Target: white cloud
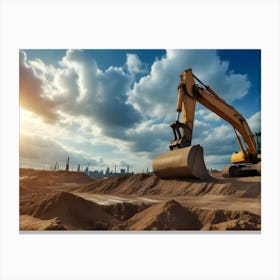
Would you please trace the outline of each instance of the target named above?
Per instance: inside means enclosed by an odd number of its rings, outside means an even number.
[[[194,74],[211,87],[226,100],[229,102],[243,97],[247,94],[250,84],[246,75],[228,73],[229,67],[229,63],[221,61],[215,50],[168,50],[166,56],[161,59],[154,62],[151,68],[151,72],[147,75],[141,78],[139,82],[135,83],[133,88],[129,93],[129,102],[140,112],[145,115],[153,118],[170,120],[174,118],[177,95],[177,87],[179,83],[179,76],[186,68],[192,68]]]
[[[211,123],[209,122],[216,122],[222,119],[219,116],[212,112],[207,109],[200,109],[196,112],[196,116],[200,116],[201,117],[203,121]]]
[[[206,137],[205,140],[207,142],[211,142],[209,141],[215,142],[220,140],[225,141],[228,139],[230,139],[234,132],[231,126],[227,125],[223,125],[216,127],[212,129]]]
[[[145,65],[144,65],[136,54],[127,54],[127,58],[126,65],[129,73],[133,74],[132,75],[140,73],[144,73],[146,71],[145,69]]]
[[[253,133],[258,132],[262,131],[261,130],[261,112],[259,112],[261,111],[257,112],[250,117],[247,121]]]
[[[127,130],[126,135],[130,142],[128,144],[130,148],[133,152],[145,153],[151,158],[156,154],[162,152],[167,149],[172,137],[172,133],[171,129],[168,125],[164,123],[154,124],[152,120],[147,120],[149,121],[142,122],[137,128],[133,129]]]
[[[194,131],[193,140],[192,144],[200,144],[204,149],[205,155],[220,155],[231,154],[233,151],[233,143],[235,140],[235,136],[232,127],[226,124],[223,124],[217,127],[202,126],[195,130]]]

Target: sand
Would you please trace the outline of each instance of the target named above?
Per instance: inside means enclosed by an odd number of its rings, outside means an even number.
[[[131,231],[156,230],[166,231],[171,230],[201,230],[205,231],[230,230],[261,230],[261,177],[223,178],[219,172],[210,174],[215,180],[205,181],[194,179],[163,180],[151,175],[143,174],[127,175],[98,180],[94,180],[83,173],[58,171],[41,171],[29,169],[20,169],[20,230],[127,230]]]
[[[134,175],[129,175],[118,177],[114,177],[104,180],[92,182],[86,186],[76,189],[81,192],[98,193],[106,194],[135,195],[143,196],[148,195],[157,195],[170,197],[183,195],[188,196],[217,195],[232,195],[236,197],[253,198],[260,196],[260,177],[232,178],[223,179],[216,176],[215,180],[208,181],[204,181],[193,179],[166,180],[160,179],[155,176],[150,176],[146,174],[138,174]]]
[[[196,215],[195,215],[190,211],[174,200],[170,200],[154,205],[139,213],[135,215],[120,226],[120,228],[132,230],[199,230],[202,226]]]
[[[91,229],[106,229],[117,223],[117,220],[112,216],[108,214],[97,204],[87,200],[68,192],[60,192],[50,197],[31,204],[32,205],[27,205],[21,209],[21,214],[25,215],[29,215],[36,218],[43,220],[50,220],[55,218],[59,220],[63,224],[66,229],[74,230]]]

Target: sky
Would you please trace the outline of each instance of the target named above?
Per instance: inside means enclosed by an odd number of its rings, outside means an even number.
[[[215,91],[246,118],[253,132],[259,132],[261,128],[261,50],[173,50],[109,50],[64,50],[60,49],[44,50],[25,49],[19,51],[20,105],[20,167],[25,167],[49,169],[58,161],[60,168],[65,168],[66,158],[70,156],[70,169],[76,170],[79,163],[84,169],[88,164],[90,170],[105,170],[108,166],[111,170],[130,167],[130,171],[137,173],[152,169],[153,156],[169,151],[168,147],[173,135],[169,126],[176,118],[177,89],[180,73],[190,67],[196,76]],[[239,149],[234,137],[234,131],[230,125],[201,105],[197,103],[194,126],[192,144],[200,144],[204,149],[205,161],[208,169],[219,169],[230,163],[231,154]]]

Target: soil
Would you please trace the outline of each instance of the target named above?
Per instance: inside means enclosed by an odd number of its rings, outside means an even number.
[[[46,171],[30,169],[20,169],[20,230],[33,230],[37,231],[50,230],[123,230],[133,231],[156,230],[164,231],[175,230],[197,230],[210,231],[239,230],[261,230],[261,176],[233,178],[222,178],[220,172],[211,173],[212,180],[203,181],[192,178],[175,180],[160,179],[153,175],[142,174],[126,175],[96,180],[83,173],[59,171]]]

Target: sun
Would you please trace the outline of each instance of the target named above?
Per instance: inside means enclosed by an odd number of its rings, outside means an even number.
[[[41,120],[36,114],[21,107],[20,108],[19,115],[19,119],[20,135],[23,134],[39,134],[42,129],[42,125],[43,125]]]
[[[20,121],[23,121],[27,119],[31,118],[32,114],[30,111],[23,109],[25,108],[20,107]]]

